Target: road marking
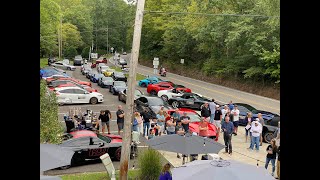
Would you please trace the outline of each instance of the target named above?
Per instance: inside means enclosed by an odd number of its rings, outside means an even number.
[[[280,110],[281,109],[274,108],[270,106],[269,106],[259,103],[246,99],[238,97],[237,97],[234,95],[233,95],[219,91],[210,89],[205,87],[201,86],[188,82],[177,79],[171,77],[171,79],[172,79],[188,84],[204,89],[212,92],[224,95],[230,97],[234,99],[237,99],[241,101],[248,102],[252,104],[258,105],[272,109],[277,111],[278,114]],[[153,73],[151,71],[142,69],[141,70],[149,73]]]

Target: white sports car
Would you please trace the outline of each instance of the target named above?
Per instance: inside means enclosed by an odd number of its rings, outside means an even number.
[[[77,87],[61,87],[59,88],[55,88],[55,92],[57,97],[58,104],[62,105],[65,104],[76,104],[85,103],[96,104],[104,101],[104,98],[102,94],[97,92],[89,92],[84,89]]]
[[[158,91],[158,97],[162,98],[165,101],[167,101],[173,97],[178,97],[182,96],[183,92],[179,91],[178,91],[175,89],[171,89],[167,90],[162,90]]]

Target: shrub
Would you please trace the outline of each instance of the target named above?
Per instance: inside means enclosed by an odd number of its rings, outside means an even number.
[[[83,58],[88,58],[89,57],[90,47],[87,47],[83,48],[83,49],[81,54]]]
[[[144,180],[158,180],[162,168],[161,159],[161,154],[155,150],[151,149],[146,149],[141,155],[140,154],[138,159],[139,169],[139,179]]]
[[[78,53],[76,49],[77,48],[72,47],[68,47],[65,51],[64,53],[64,57],[66,58],[70,58],[73,59],[77,54],[78,56]]]
[[[56,144],[61,143],[62,140],[61,137],[63,130],[62,124],[58,121],[58,105],[57,103],[55,94],[51,92],[48,92],[45,81],[41,79],[40,86],[40,143],[51,143]]]

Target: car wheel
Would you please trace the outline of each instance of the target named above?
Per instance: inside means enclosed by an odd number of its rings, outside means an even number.
[[[121,157],[121,147],[119,147],[115,152],[114,156],[115,160],[120,161]]]
[[[98,99],[94,97],[93,96],[90,100],[90,103],[93,104],[97,104],[98,103]]]
[[[67,67],[67,70],[71,70],[71,68],[69,67]]]
[[[173,103],[172,101],[172,107],[174,108],[178,108],[179,106],[179,102],[178,101],[174,101]]]
[[[151,90],[153,91],[150,91],[150,94],[153,96],[157,96],[157,92],[155,90]]]
[[[85,159],[80,155],[82,154],[77,154],[79,153],[75,152],[71,160],[71,165],[69,166],[75,166],[83,164],[85,161]]]
[[[142,87],[147,87],[146,83],[142,83],[141,86]]]
[[[271,141],[274,137],[272,132],[269,131],[267,132],[263,135],[263,140],[268,143],[272,142]]]
[[[168,96],[167,95],[162,95],[161,98],[164,99],[162,100],[167,102],[168,100]]]
[[[112,89],[112,94],[115,95],[116,95],[116,93],[114,89]]]

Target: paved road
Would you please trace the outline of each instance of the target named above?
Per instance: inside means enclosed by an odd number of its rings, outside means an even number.
[[[280,114],[280,101],[273,99],[264,97],[233,89],[198,80],[182,76],[168,72],[166,77],[162,77],[162,79],[169,80],[178,84],[181,84],[189,88],[194,92],[201,94],[205,96],[213,98],[219,102],[224,103],[228,103],[231,99],[233,102],[244,103],[249,104],[258,109],[269,111],[275,113]],[[153,75],[153,69],[142,65],[138,65],[137,72],[140,73],[151,76]],[[126,55],[122,55],[122,58],[126,59],[130,63],[129,61],[131,54]]]
[[[117,134],[116,114],[115,114],[118,105],[126,105],[122,102],[118,101],[118,96],[111,94],[108,89],[99,87],[96,83],[92,83],[92,87],[96,89],[104,95],[104,102],[96,105],[87,104],[71,105],[67,105],[59,106],[59,119],[65,127],[65,124],[63,118],[63,114],[67,113],[69,110],[75,107],[78,108],[80,107],[82,111],[89,109],[93,110],[95,113],[99,114],[101,110],[107,109],[111,111],[112,117],[110,124],[111,134]],[[85,165],[80,166],[76,167],[72,167],[66,170],[51,170],[44,173],[47,175],[57,175],[77,173],[90,172],[100,172],[106,170],[100,160],[96,160],[94,161],[87,161]],[[73,77],[80,80],[87,81],[91,81],[82,75],[80,71],[80,67],[76,67],[78,68],[74,71],[68,71],[67,73]],[[140,152],[146,149],[145,144],[145,138],[141,136],[140,141],[141,142],[138,147],[138,151]],[[133,164],[138,168],[137,160],[134,160],[129,163],[130,168],[132,168]],[[120,162],[116,161],[113,162],[115,169],[119,169],[120,165]],[[141,88],[137,87],[141,90],[146,93],[145,88]],[[163,158],[162,160],[164,163],[169,162]],[[110,66],[113,64],[109,64]]]

